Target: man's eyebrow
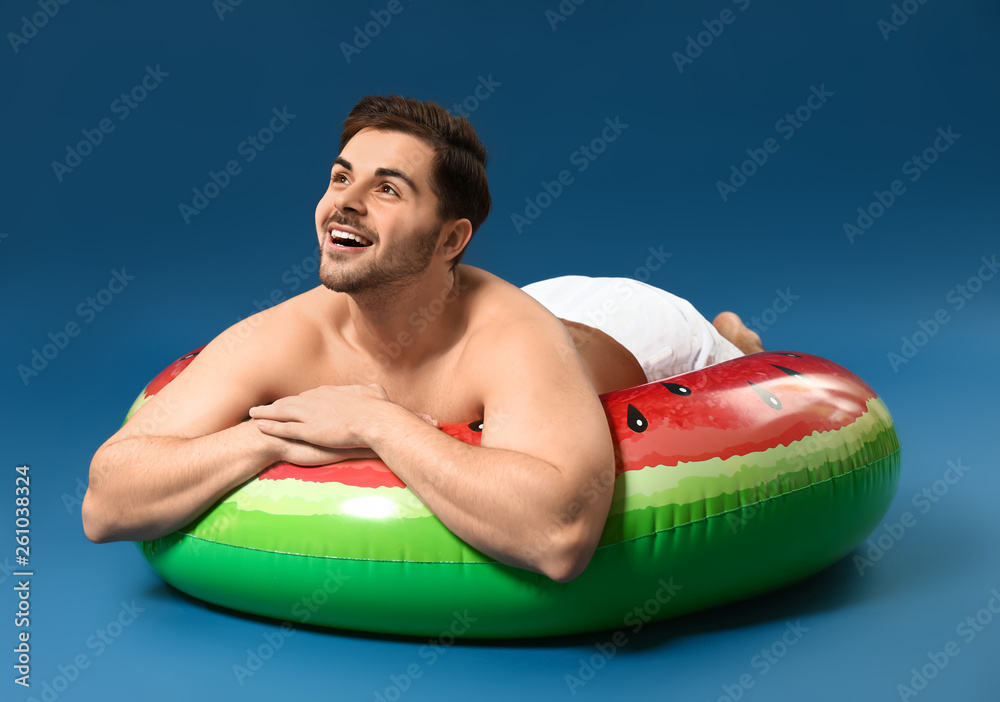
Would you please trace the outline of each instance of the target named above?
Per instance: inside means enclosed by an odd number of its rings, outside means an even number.
[[[377,177],[394,177],[398,178],[407,184],[414,192],[419,193],[420,191],[412,180],[404,173],[395,169],[383,168],[377,168],[374,175]]]
[[[401,171],[394,169],[379,167],[374,174],[377,177],[394,177],[399,179],[406,183],[414,192],[419,193],[420,189],[416,185],[411,178]],[[353,171],[353,167],[351,163],[345,159],[338,156],[333,163],[335,165],[340,165],[349,171]]]

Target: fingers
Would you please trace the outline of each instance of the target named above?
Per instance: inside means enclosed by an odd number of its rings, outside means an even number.
[[[281,454],[281,461],[304,467],[311,467],[327,465],[349,461],[356,461],[360,459],[378,459],[379,457],[373,450],[367,447],[336,449],[318,446],[305,441],[285,440]]]
[[[299,409],[295,404],[287,402],[284,400],[279,400],[269,405],[251,407],[249,411],[249,417],[256,419],[264,419],[280,421],[301,421],[300,416]]]
[[[260,419],[255,422],[258,429],[264,433],[278,437],[292,439],[302,439],[301,424],[289,422],[284,422]]]
[[[438,427],[439,423],[433,418],[429,415],[422,413],[417,412],[417,415],[430,425],[434,427]]]

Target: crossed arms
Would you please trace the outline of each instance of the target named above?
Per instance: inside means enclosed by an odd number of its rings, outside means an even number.
[[[580,575],[592,557],[608,514],[614,465],[610,433],[603,409],[565,328],[553,317],[538,315],[499,334],[470,339],[467,352],[473,359],[470,376],[485,409],[481,447],[470,446],[439,431],[413,411],[393,402],[379,385],[322,386],[282,398],[282,371],[273,360],[297,357],[291,336],[266,327],[277,323],[269,316],[249,340],[235,342],[235,329],[225,331],[199,354],[185,371],[163,389],[97,451],[92,462],[90,485],[82,507],[86,536],[95,542],[153,539],[179,529],[210,508],[227,493],[280,460],[306,466],[378,455],[450,530],[473,547],[506,564],[538,572],[563,583]]]

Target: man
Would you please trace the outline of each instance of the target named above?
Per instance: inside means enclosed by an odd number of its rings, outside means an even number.
[[[95,453],[83,509],[84,532],[95,542],[154,539],[183,527],[229,492],[279,460],[307,466],[378,455],[458,537],[496,560],[565,582],[581,574],[593,554],[610,508],[611,488],[605,488],[597,500],[580,500],[582,485],[611,485],[606,475],[614,470],[611,437],[598,394],[646,382],[652,370],[613,337],[578,320],[561,321],[527,293],[482,270],[458,263],[466,246],[491,207],[485,172],[486,152],[466,120],[453,117],[437,105],[395,97],[362,99],[346,120],[330,183],[315,212],[321,251],[320,286],[256,315],[249,339],[239,337],[234,326],[221,334]],[[440,432],[433,424],[484,418],[481,447],[471,447]],[[728,312],[716,320],[723,333],[747,351],[759,350],[759,339]],[[738,355],[713,329],[709,334]],[[695,331],[676,330],[688,340]]]

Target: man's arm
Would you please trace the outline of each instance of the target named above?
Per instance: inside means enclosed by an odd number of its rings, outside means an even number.
[[[614,474],[613,447],[605,413],[565,328],[554,318],[540,316],[529,325],[519,324],[466,350],[474,356],[485,412],[482,447],[470,446],[434,429],[412,412],[388,401],[379,389],[324,387],[250,411],[264,432],[325,445],[349,445],[357,442],[370,446],[448,528],[473,547],[505,563],[538,572],[563,583],[582,573],[596,549],[610,506]]]
[[[205,436],[189,438],[174,436],[135,436],[103,445],[96,453],[91,463],[89,487],[83,501],[82,512],[84,531],[89,539],[97,543],[120,540],[148,540],[170,533],[187,524],[228,492],[258,473],[271,462],[272,447],[252,424],[243,423]]]
[[[264,341],[284,338],[264,323],[248,338],[240,338],[232,327],[210,343],[181,374],[162,389],[95,453],[90,469],[90,481],[82,506],[83,531],[94,542],[153,539],[172,532],[196,518],[230,491],[280,459],[306,465],[317,465],[353,457],[374,455],[368,450],[337,450],[282,440],[262,434],[253,424],[245,422],[249,406],[269,399],[269,368],[274,367],[274,349]]]

